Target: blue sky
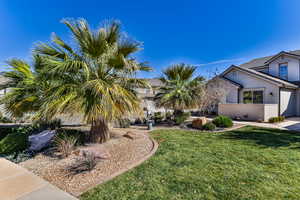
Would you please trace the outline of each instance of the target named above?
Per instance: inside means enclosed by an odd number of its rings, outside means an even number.
[[[48,41],[52,32],[56,33],[66,40],[70,40],[70,34],[64,25],[60,23],[60,19],[68,17],[77,18],[81,17],[87,19],[92,27],[98,27],[101,21],[108,19],[117,19],[122,22],[124,31],[133,38],[144,43],[144,49],[136,55],[140,61],[148,61],[155,71],[149,74],[142,74],[149,77],[158,76],[162,69],[173,63],[182,62],[199,66],[198,73],[206,75],[213,73],[217,68],[220,72],[231,64],[238,64],[259,56],[266,56],[284,50],[300,49],[300,14],[299,9],[300,1],[296,0],[211,0],[203,1],[197,0],[173,1],[153,0],[149,1],[135,0],[123,1],[73,0],[0,0],[0,57],[1,71],[5,68],[3,64],[5,60],[14,57],[30,60],[30,53],[36,41]]]

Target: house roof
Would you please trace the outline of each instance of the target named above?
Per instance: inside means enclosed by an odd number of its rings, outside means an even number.
[[[279,57],[284,55],[294,57],[298,59],[300,58],[300,55],[299,55],[289,52],[282,51],[272,57],[264,63],[267,64],[269,64],[270,63]]]
[[[157,78],[148,78],[150,79],[146,79],[152,87],[158,87],[162,86],[162,82]]]
[[[300,50],[293,50],[295,51],[291,51],[287,52],[283,51],[275,55],[268,56],[254,59],[250,61],[243,64],[239,65],[239,67],[246,68],[252,68],[265,66],[269,62],[281,55],[284,54],[292,56],[296,56],[300,58]]]
[[[298,88],[298,85],[295,84],[285,80],[275,77],[269,75],[252,69],[246,68],[245,68],[238,66],[233,65],[230,67],[221,74],[222,77],[229,72],[234,69],[240,70],[255,76],[258,78],[273,82],[274,83],[283,87]]]
[[[227,81],[236,86],[239,88],[243,88],[244,87],[240,84],[227,78],[223,76],[220,76],[218,77],[226,81]]]

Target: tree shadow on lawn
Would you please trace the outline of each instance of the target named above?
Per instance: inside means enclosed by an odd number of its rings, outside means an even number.
[[[248,126],[246,127],[226,132],[223,132],[225,133],[219,136],[226,139],[241,140],[248,140],[254,142],[258,145],[269,147],[277,148],[280,147],[285,147],[292,146],[289,148],[295,149],[299,149],[300,147],[300,132],[283,130],[270,128],[264,128],[258,127]]]

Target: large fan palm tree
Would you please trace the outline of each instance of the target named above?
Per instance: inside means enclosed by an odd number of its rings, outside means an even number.
[[[131,55],[140,49],[141,43],[132,40],[121,33],[119,23],[114,21],[109,23],[105,23],[102,27],[96,30],[91,30],[88,24],[84,19],[79,20],[63,20],[63,22],[69,29],[73,37],[73,41],[72,46],[68,44],[55,34],[53,34],[51,43],[41,43],[36,46],[35,53],[41,56],[43,65],[42,73],[44,77],[51,81],[51,87],[46,98],[40,108],[37,116],[49,119],[59,114],[65,113],[74,114],[82,113],[87,122],[91,124],[90,139],[91,142],[105,142],[110,138],[108,122],[121,118],[132,113],[140,112],[139,100],[134,90],[135,87],[148,87],[148,83],[141,79],[136,78],[137,72],[152,70],[144,63],[140,63]]]
[[[196,67],[188,65],[181,63],[183,64],[176,64],[169,67],[164,71],[162,77],[159,79],[162,81],[162,85],[159,89],[159,91],[154,98],[157,106],[162,107],[169,109],[173,109],[175,113],[177,112],[181,112],[185,109],[189,109],[196,108],[201,97],[203,90],[204,83],[204,78],[201,76],[195,76]]]

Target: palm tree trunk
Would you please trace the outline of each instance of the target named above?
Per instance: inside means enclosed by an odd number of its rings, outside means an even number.
[[[105,119],[104,119],[101,117],[99,117],[98,120],[94,120],[91,127],[90,134],[89,138],[90,142],[95,143],[103,143],[109,140],[110,138],[110,134],[108,124]]]

